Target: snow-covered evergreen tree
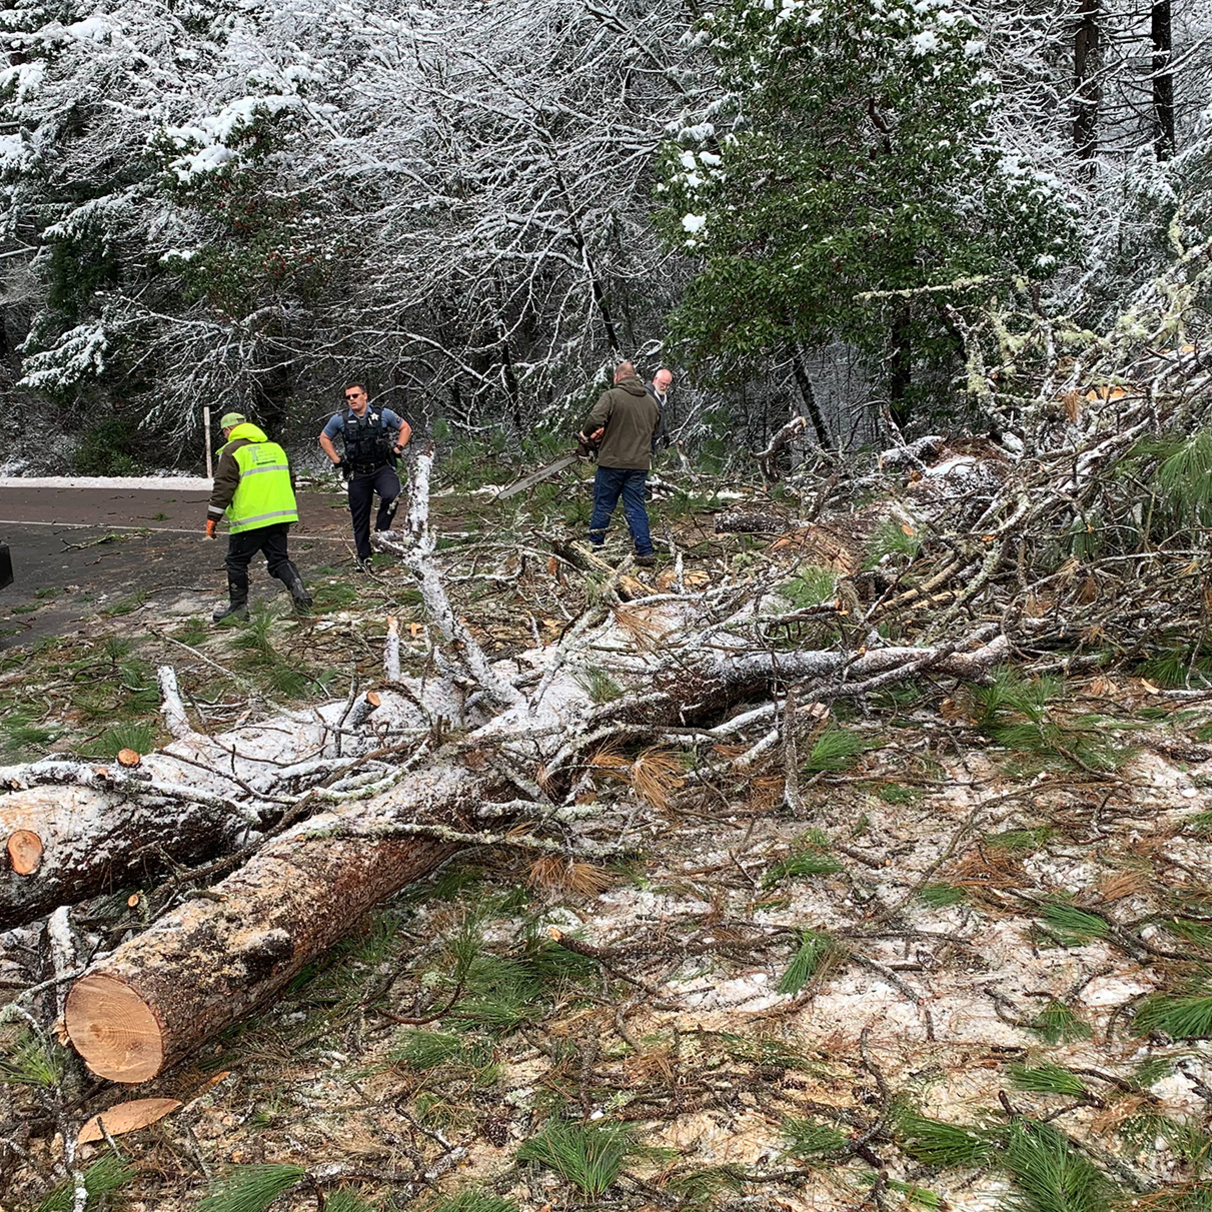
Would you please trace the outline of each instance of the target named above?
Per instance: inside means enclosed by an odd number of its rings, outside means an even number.
[[[962,298],[966,279],[1028,274],[1046,279],[1073,250],[1075,218],[1057,182],[1023,162],[998,140],[993,122],[998,99],[993,75],[983,67],[985,45],[974,17],[952,0],[877,0],[857,7],[838,0],[734,0],[703,22],[719,70],[720,95],[702,123],[685,127],[667,151],[664,222],[668,238],[697,260],[700,268],[677,314],[680,340],[699,357],[754,359],[838,336],[880,358],[893,415],[902,422],[909,414],[914,369],[943,359],[955,347],[941,304]]]

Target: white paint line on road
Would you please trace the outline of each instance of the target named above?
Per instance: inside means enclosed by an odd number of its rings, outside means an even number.
[[[74,523],[54,521],[40,521],[0,519],[0,526],[20,528],[31,526],[53,527],[69,530],[86,530],[90,529],[112,531],[150,532],[191,535],[203,540],[204,531],[200,528],[174,528],[147,526],[135,526],[100,523]],[[292,532],[291,539],[297,542],[329,541],[342,543],[346,541],[345,536],[316,535],[305,532]]]
[[[184,492],[210,492],[213,486],[213,480],[196,477],[174,477],[166,476],[128,477],[53,476],[47,477],[11,477],[0,477],[0,489],[22,489],[45,488],[141,490],[161,491],[172,490]]]

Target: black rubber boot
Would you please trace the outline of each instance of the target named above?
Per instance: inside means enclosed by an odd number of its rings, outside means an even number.
[[[217,607],[213,613],[212,618],[217,623],[229,618],[247,619],[248,615],[247,603],[249,588],[247,576],[237,576],[229,570],[228,577],[229,605]]]
[[[248,618],[247,598],[237,599],[233,598],[226,606],[221,605],[215,609],[212,615],[213,621],[217,623],[233,617],[243,620]]]
[[[309,614],[313,605],[313,599],[307,592],[297,567],[291,562],[287,562],[280,571],[279,575],[291,595],[295,611],[299,614]]]

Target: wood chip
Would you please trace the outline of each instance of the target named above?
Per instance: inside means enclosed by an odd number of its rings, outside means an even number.
[[[82,1144],[103,1140],[106,1131],[111,1136],[117,1136],[149,1125],[158,1121],[182,1106],[179,1100],[164,1098],[150,1098],[133,1100],[118,1104],[90,1118],[81,1129],[77,1143]],[[104,1133],[101,1125],[104,1121]]]

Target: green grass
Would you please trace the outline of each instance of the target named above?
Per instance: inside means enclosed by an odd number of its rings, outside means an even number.
[[[561,1120],[552,1120],[537,1134],[524,1142],[515,1155],[518,1161],[536,1164],[556,1172],[588,1199],[600,1199],[614,1183],[628,1154],[635,1148],[631,1135],[620,1125],[573,1123]]]

